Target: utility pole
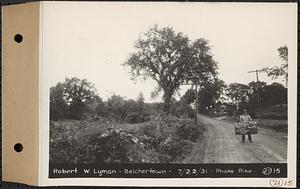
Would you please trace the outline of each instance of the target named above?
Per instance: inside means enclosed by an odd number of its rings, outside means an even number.
[[[248,71],[248,73],[254,73],[255,71],[256,75],[257,83],[256,85],[257,89],[257,99],[258,103],[259,115],[259,126],[263,125],[262,124],[261,119],[261,109],[260,94],[260,89],[259,78],[258,74],[259,72],[263,72],[262,68],[261,70]]]
[[[196,125],[198,121],[197,117],[198,111],[198,84],[196,76],[195,78],[190,78],[195,81],[193,82],[195,83],[185,83],[181,85],[190,85],[195,86],[195,100],[196,98],[195,103],[195,123]]]
[[[195,103],[196,103],[195,108],[195,122],[197,125],[198,119],[197,120],[198,109],[198,88],[197,90],[198,86],[196,78],[195,81],[195,100],[196,98]]]

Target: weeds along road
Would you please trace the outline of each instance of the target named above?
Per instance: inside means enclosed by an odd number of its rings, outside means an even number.
[[[184,161],[184,163],[285,163],[287,158],[287,138],[286,134],[273,132],[274,131],[259,128],[258,134],[252,136],[254,142],[249,144],[247,135],[245,143],[242,143],[241,136],[234,133],[234,126],[232,122],[220,120],[201,115],[198,115],[198,119],[200,123],[199,126],[204,126],[205,130],[203,135],[194,146],[192,152]]]

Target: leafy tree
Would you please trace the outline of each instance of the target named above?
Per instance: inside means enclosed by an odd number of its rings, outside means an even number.
[[[260,98],[261,106],[267,106],[279,104],[286,104],[287,102],[287,88],[286,88],[281,84],[275,82],[270,85],[268,85],[264,82],[259,82],[260,90],[259,89],[260,94]],[[257,88],[257,82],[252,82],[248,84],[250,88],[249,98],[249,102],[251,106],[252,109],[254,109],[258,107]]]
[[[190,105],[185,98],[181,98],[181,100],[175,102],[170,106],[170,110],[171,114],[177,117],[181,117],[194,119],[195,117],[195,112],[191,107]]]
[[[64,82],[60,82],[54,87],[50,88],[50,114],[51,118],[56,119],[64,118],[79,119],[83,118],[84,113],[88,113],[91,109],[91,105],[95,100],[99,99],[97,92],[93,84],[89,82],[85,79],[79,79],[75,77],[70,78],[66,78]]]
[[[213,82],[209,82],[202,87],[199,91],[199,95],[198,99],[199,105],[198,105],[200,113],[201,112],[205,112],[207,111],[207,107],[215,107],[215,106],[221,95],[223,91],[226,86],[224,81],[223,80],[215,79],[215,81]]]
[[[237,106],[238,106],[239,102],[246,102],[248,100],[249,90],[249,86],[244,84],[238,83],[233,83],[229,84],[226,90],[226,94],[234,105]]]
[[[265,87],[267,86],[266,82],[257,81],[259,82],[257,82],[253,81],[248,84],[248,85],[250,89],[249,96],[248,94],[249,98],[249,103],[251,104],[251,108],[259,107],[258,106],[258,86],[259,88],[259,92],[261,104],[264,100],[263,98],[263,94],[265,93]]]
[[[286,45],[277,49],[279,53],[279,56],[282,61],[282,64],[280,66],[276,66],[269,68],[267,68],[263,69],[267,72],[268,76],[270,76],[274,79],[278,78],[279,76],[283,76],[285,81],[285,85],[287,86],[288,78],[288,48]]]
[[[140,93],[139,94],[136,101],[137,103],[137,109],[136,111],[140,114],[142,114],[140,115],[144,114],[145,110],[145,101],[144,103],[145,99],[143,94],[142,92]]]
[[[55,120],[62,119],[67,117],[68,109],[68,105],[65,100],[64,97],[64,84],[60,82],[55,86],[50,88],[50,118],[51,120]]]
[[[195,90],[191,88],[192,89],[188,89],[182,97],[182,99],[184,99],[187,104],[192,104],[190,103],[195,102]]]
[[[66,100],[69,105],[70,117],[74,119],[79,119],[83,118],[85,112],[89,111],[88,110],[87,104],[88,104],[94,101],[97,96],[97,92],[93,84],[89,82],[85,79],[81,79],[74,77],[70,78],[66,78],[64,82],[64,87],[65,85],[64,92],[64,96]]]
[[[97,100],[95,102],[96,107],[95,110],[95,114],[102,117],[107,117],[108,115],[108,110],[107,103],[102,100],[101,98],[97,98]]]
[[[158,27],[158,25],[154,25],[136,41],[135,46],[136,51],[130,54],[130,56],[123,65],[129,67],[133,79],[141,78],[145,79],[150,78],[156,81],[158,85],[152,96],[156,96],[159,92],[163,92],[164,107],[164,111],[168,113],[172,99],[175,93],[180,87],[182,83],[197,79],[200,84],[209,80],[216,75],[217,63],[213,60],[207,40],[201,38],[192,42],[187,36],[180,32],[175,32],[172,27]]]
[[[204,83],[198,93],[198,110],[201,112],[205,112],[207,111],[207,107],[215,107],[215,106],[219,99],[226,85],[224,81],[216,78],[213,82],[210,82]],[[193,89],[189,89],[185,94],[183,97],[189,104],[195,101],[195,90]]]
[[[270,85],[265,86],[264,88],[264,92],[262,95],[263,101],[263,105],[266,106],[280,104],[287,104],[287,88],[286,88],[281,84],[275,82]]]
[[[125,101],[124,108],[126,111],[125,118],[127,122],[134,123],[143,122],[144,120],[145,115],[144,108],[144,102],[139,99],[141,101],[135,101],[131,99]]]
[[[124,98],[118,95],[112,95],[107,101],[109,116],[118,119],[124,119],[126,115],[126,108],[124,108],[125,106],[124,107],[125,102]]]
[[[109,112],[109,116],[116,119],[120,121],[124,121],[124,120],[132,123],[136,123],[144,121],[145,112],[144,111],[144,98],[142,94],[140,93],[136,101],[131,99],[127,100],[126,101],[123,97],[116,95],[114,95],[109,98],[107,102],[107,111]]]

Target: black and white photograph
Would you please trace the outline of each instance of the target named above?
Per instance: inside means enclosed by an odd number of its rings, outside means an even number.
[[[296,123],[288,127],[289,58],[290,49],[294,47],[295,38],[292,24],[290,7],[276,4],[210,3],[99,3],[91,6],[74,3],[69,7],[50,5],[44,18],[50,27],[44,33],[45,59],[49,96],[49,165],[62,164],[66,165],[91,164],[107,165],[112,164],[219,164],[288,163],[288,128],[297,127]]]
[[[2,11],[2,57],[2,107],[2,180],[9,186],[14,183],[37,187],[65,186],[80,187],[86,186],[95,187],[264,187],[289,188],[297,186],[298,130],[298,5],[296,1],[268,2],[214,2],[164,1],[158,2],[128,1],[32,1],[23,0],[4,4]]]

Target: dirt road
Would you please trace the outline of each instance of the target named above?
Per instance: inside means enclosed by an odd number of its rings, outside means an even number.
[[[191,153],[184,161],[184,163],[283,163],[287,161],[287,136],[283,133],[276,133],[270,130],[263,129],[259,128],[258,134],[252,136],[254,143],[249,143],[246,135],[246,142],[241,144],[241,136],[235,135],[233,123],[208,117],[201,115],[197,115],[201,126],[205,125],[205,129],[204,136],[195,144]]]

